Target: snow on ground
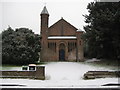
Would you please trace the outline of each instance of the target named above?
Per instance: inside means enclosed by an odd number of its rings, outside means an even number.
[[[39,87],[44,88],[45,86],[45,88],[49,87],[47,88],[54,87],[61,87],[59,88],[66,87],[75,87],[73,88],[78,87],[76,88],[80,87],[84,88],[85,87],[93,87],[91,88],[95,87],[99,88],[104,87],[109,87],[107,86],[100,86],[102,85],[112,83],[117,84],[118,82],[118,78],[104,78],[88,80],[84,80],[83,77],[84,73],[88,71],[97,70],[111,70],[111,69],[103,67],[98,67],[91,65],[90,65],[83,63],[77,62],[79,63],[75,62],[50,62],[52,63],[45,64],[45,70],[46,80],[40,80],[24,79],[4,79],[2,80],[2,84],[14,84],[25,85],[24,88],[30,87],[41,88]],[[13,86],[16,87],[23,87],[21,86]],[[108,86],[111,87],[118,87],[116,86]],[[9,88],[12,86],[6,86]],[[4,87],[6,87],[5,85]]]
[[[104,68],[100,67],[102,68],[97,68],[91,65],[79,63],[73,62],[59,62],[57,63],[50,63],[47,65],[46,66],[46,71],[45,69],[46,73],[46,78],[53,80],[78,80],[83,78],[83,74],[88,71],[91,70],[109,70]]]
[[[86,62],[99,62],[101,60],[94,58],[92,59],[84,61]]]

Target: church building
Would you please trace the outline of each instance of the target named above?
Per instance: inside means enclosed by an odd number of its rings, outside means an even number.
[[[40,33],[42,37],[41,42],[41,48],[40,57],[40,61],[46,62],[53,61],[82,61],[84,60],[83,49],[83,40],[81,38],[82,33],[83,35],[83,31],[79,30],[68,22],[62,18],[54,24],[52,26],[48,27],[49,21],[49,14],[47,10],[46,6],[45,6],[42,11],[40,15],[41,17],[41,31]]]

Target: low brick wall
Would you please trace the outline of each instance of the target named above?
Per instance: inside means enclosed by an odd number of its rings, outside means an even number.
[[[113,77],[120,77],[120,71],[88,71],[88,72],[84,74],[84,79],[91,79],[100,78]]]
[[[43,66],[36,66],[36,70],[34,71],[11,71],[13,70],[9,71],[0,71],[0,73],[2,73],[2,75],[0,75],[0,77],[5,78],[30,78],[44,80],[45,78],[45,67]]]

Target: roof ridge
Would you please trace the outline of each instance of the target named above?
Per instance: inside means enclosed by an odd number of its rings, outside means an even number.
[[[77,30],[79,30],[71,24],[62,17],[62,18],[53,24],[48,28],[50,28],[54,25],[61,21],[62,20],[63,20],[67,23],[73,27]]]

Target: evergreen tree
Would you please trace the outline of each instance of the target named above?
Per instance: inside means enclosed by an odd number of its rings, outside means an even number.
[[[86,45],[87,46],[85,50],[86,50],[86,55],[91,58],[95,57],[98,58],[116,59],[120,59],[120,35],[119,31],[120,27],[120,2],[91,2],[93,3],[89,3],[87,7],[89,14],[90,15],[84,15],[85,17],[85,21],[88,25],[87,24],[84,28],[86,32],[83,37],[85,41]]]
[[[33,33],[32,30],[31,30],[27,28],[20,28],[15,30],[15,32],[10,26],[8,29],[2,32],[2,63],[5,64],[26,64],[33,63],[37,62],[39,58],[39,54],[38,54],[40,51],[40,36],[36,34]]]

